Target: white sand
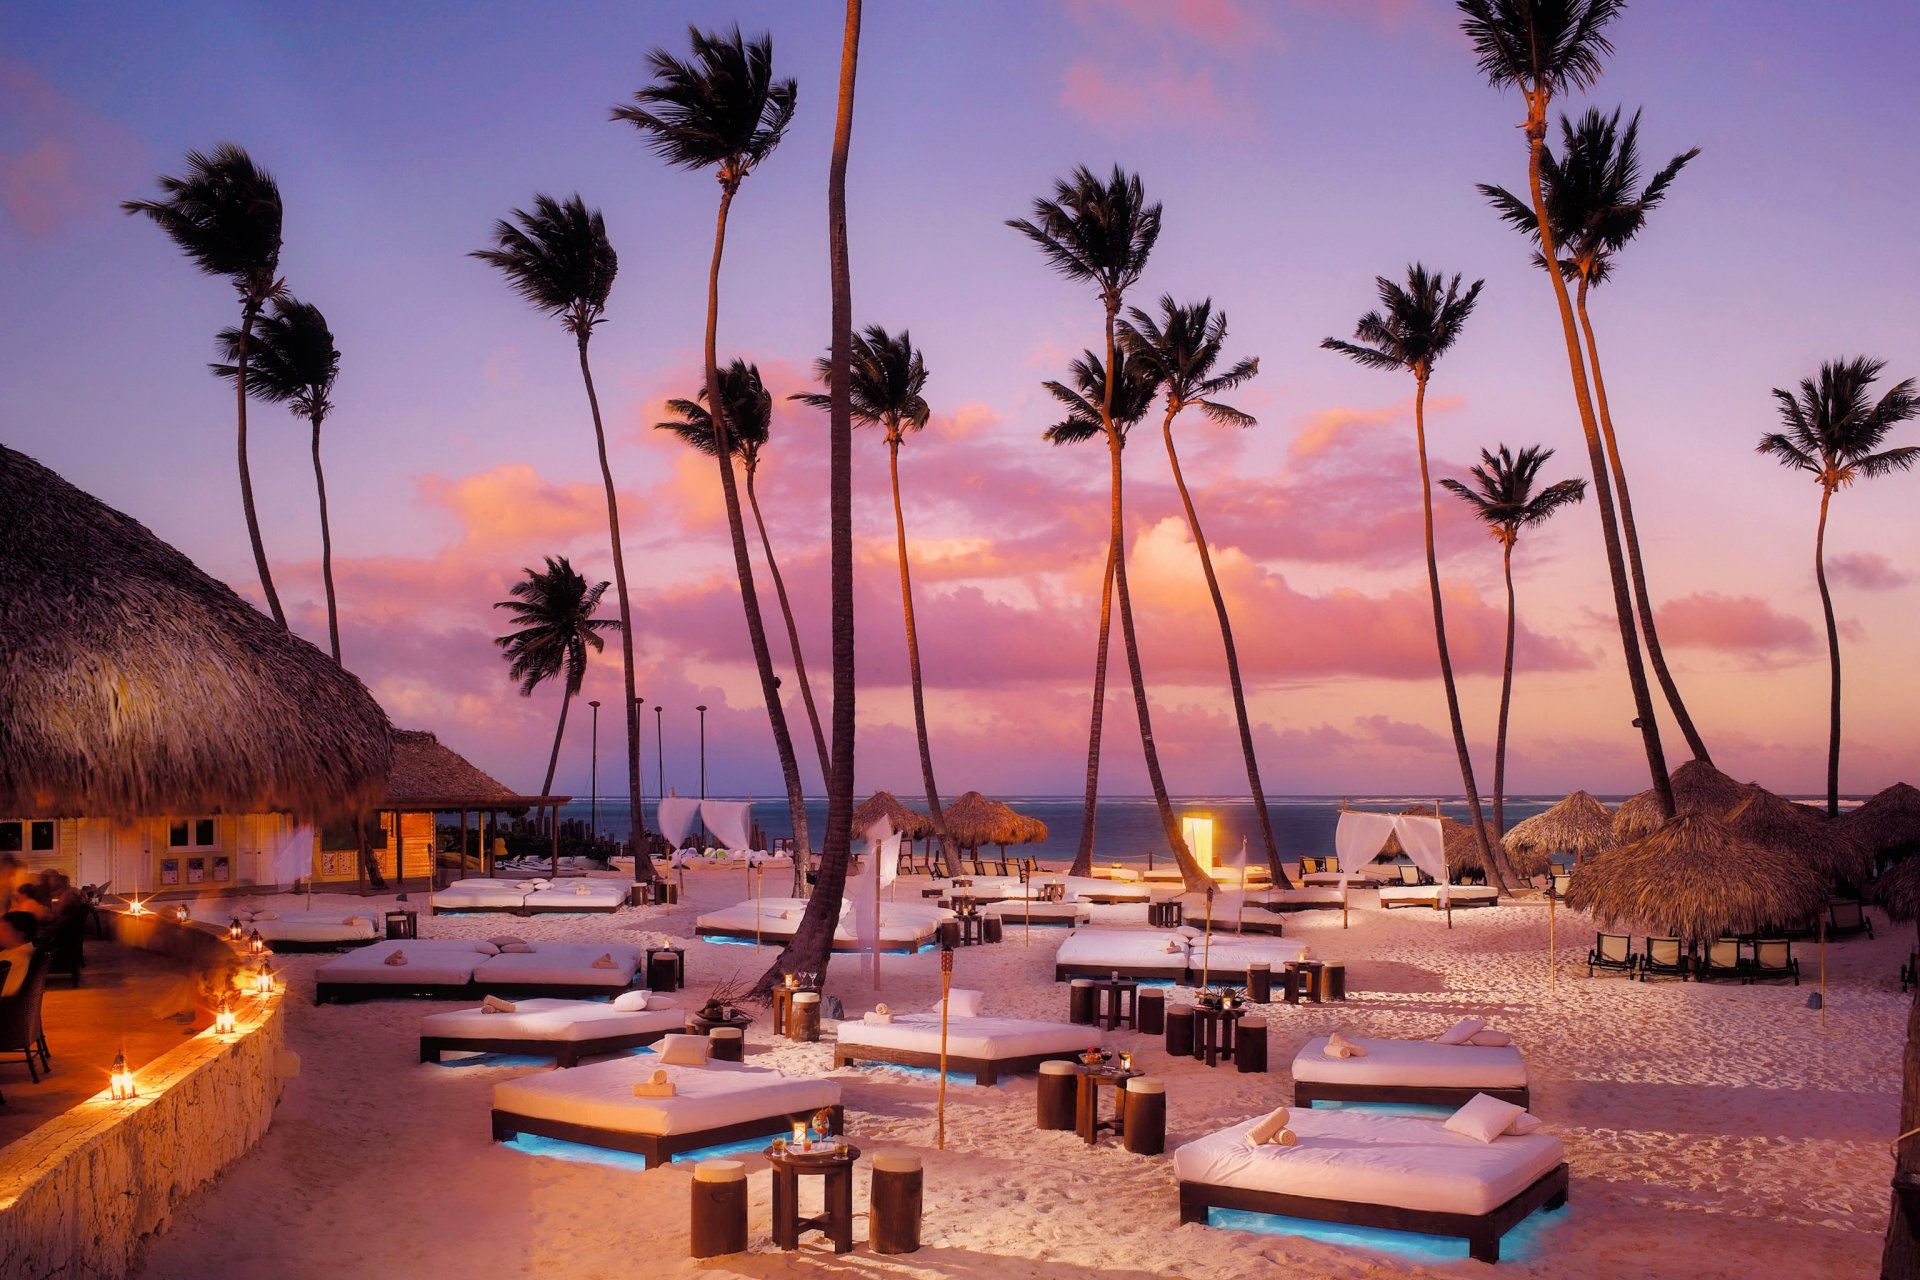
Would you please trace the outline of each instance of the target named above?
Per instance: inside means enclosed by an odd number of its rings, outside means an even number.
[[[1546,992],[1546,907],[1534,903],[1456,913],[1452,932],[1430,910],[1358,910],[1344,933],[1337,910],[1290,915],[1286,933],[1348,967],[1348,1004],[1273,1008],[1266,1076],[1169,1059],[1157,1037],[1089,1032],[1168,1080],[1169,1148],[1290,1099],[1287,1065],[1303,1040],[1336,1028],[1363,1035],[1430,1035],[1467,1010],[1514,1034],[1530,1060],[1536,1111],[1566,1143],[1572,1174],[1570,1209],[1534,1219],[1508,1240],[1502,1275],[1582,1277],[1873,1276],[1885,1225],[1906,1001],[1895,978],[1913,935],[1878,918],[1879,938],[1830,945],[1828,1029],[1804,1003],[1817,982],[1817,949],[1799,945],[1805,985],[1733,986],[1584,977],[1592,924],[1562,911],[1559,991]],[[577,1159],[532,1154],[488,1140],[491,1085],[549,1065],[424,1066],[417,1062],[418,1017],[449,1003],[401,1000],[312,1008],[312,971],[326,956],[285,956],[279,963],[302,1001],[290,1007],[289,1043],[304,1060],[263,1143],[152,1240],[145,1277],[515,1276],[774,1276],[794,1265],[771,1245],[765,1163],[751,1154],[750,1253],[699,1264],[687,1259],[688,1165],[641,1172],[638,1159],[576,1149]],[[819,1234],[803,1238],[805,1266],[865,1277],[1240,1277],[1283,1266],[1289,1276],[1493,1275],[1482,1264],[1403,1249],[1179,1224],[1170,1157],[1132,1157],[1110,1138],[1094,1149],[1070,1133],[1034,1131],[1034,1077],[948,1088],[945,1152],[934,1151],[936,1083],[893,1069],[831,1069],[831,1044],[795,1045],[767,1034],[765,1017],[749,1034],[749,1062],[839,1078],[856,1143],[915,1146],[927,1155],[923,1250],[891,1259],[866,1251],[866,1170],[856,1175],[856,1251],[836,1260]],[[776,952],[692,941],[697,912],[744,896],[739,875],[690,875],[690,901],[677,906],[558,918],[421,917],[422,935],[633,941],[670,931],[687,946],[695,996],[716,980],[754,977]],[[989,1013],[1065,1021],[1066,988],[1049,980],[1059,929],[1009,930],[1004,944],[959,951],[955,984],[986,989]],[[934,954],[886,959],[879,998],[911,1010],[937,996],[938,958]],[[827,986],[855,1017],[876,999],[860,958],[836,957]]]

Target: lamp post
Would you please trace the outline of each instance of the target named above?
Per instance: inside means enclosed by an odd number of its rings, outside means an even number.
[[[592,712],[590,783],[590,829],[593,840],[597,842],[597,771],[598,711],[601,704],[598,699],[588,701]]]
[[[663,798],[667,795],[664,783],[664,755],[662,717],[663,707],[656,702],[656,735],[657,795]]]
[[[699,774],[700,798],[704,801],[707,797],[705,769],[705,741],[704,718],[708,707],[704,704],[700,704],[695,708],[699,714]],[[709,838],[704,823],[704,810],[701,819],[702,838],[701,842],[703,849],[707,844]]]

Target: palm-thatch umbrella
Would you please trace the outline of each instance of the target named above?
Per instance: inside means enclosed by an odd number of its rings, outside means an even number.
[[[1914,921],[1920,930],[1920,858],[1909,857],[1874,879],[1867,892],[1867,898],[1884,909],[1892,921]]]
[[[852,819],[852,828],[857,833],[864,832],[882,817],[886,818],[893,831],[910,840],[922,839],[932,835],[935,829],[931,816],[907,807],[889,791],[878,791],[855,809]]]
[[[1807,859],[1736,835],[1720,818],[1692,811],[1664,824],[1648,836],[1576,867],[1566,897],[1571,908],[1592,914],[1605,923],[1627,922],[1664,935],[1690,940],[1712,940],[1726,935],[1747,934],[1804,920],[1826,905],[1826,885]]]
[[[1737,834],[1762,845],[1778,848],[1810,862],[1830,887],[1857,888],[1872,876],[1872,858],[1854,833],[1810,806],[1797,804],[1755,785],[1744,800],[1725,816],[1726,825]]]
[[[1704,813],[1716,817],[1722,817],[1746,798],[1748,787],[1703,761],[1690,760],[1673,771],[1671,781],[1677,814]],[[1656,793],[1650,789],[1623,801],[1614,814],[1612,833],[1616,843],[1623,845],[1638,841],[1653,833],[1665,821]]]
[[[1004,865],[1006,845],[1041,842],[1047,838],[1048,830],[1044,823],[1020,814],[1001,802],[990,800],[975,791],[967,791],[943,808],[949,836],[960,846],[976,853],[982,845],[990,844],[1000,846]]]
[[[1549,871],[1551,854],[1571,853],[1577,862],[1613,847],[1613,814],[1600,802],[1584,790],[1577,790],[1546,810],[1515,825],[1505,836],[1504,845],[1509,860],[1518,874],[1527,878]]]
[[[1837,820],[1853,837],[1871,858],[1881,861],[1891,860],[1920,852],[1920,790],[1905,783],[1895,783]]]
[[[371,808],[381,797],[392,752],[391,724],[365,687],[318,648],[287,632],[140,524],[81,491],[32,459],[0,445],[0,763],[0,812],[19,817],[94,817],[126,820],[180,813],[284,811],[305,822],[351,817]]]

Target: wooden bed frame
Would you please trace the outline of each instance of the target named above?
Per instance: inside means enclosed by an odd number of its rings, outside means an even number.
[[[757,941],[753,930],[701,927],[696,927],[694,936],[702,938],[752,942]],[[924,947],[938,939],[939,930],[937,924],[929,933],[909,944],[890,944],[882,949],[882,954],[893,955],[916,954]],[[759,946],[787,946],[791,941],[794,934],[762,930],[758,936]],[[836,941],[831,948],[835,954],[863,954],[869,949],[858,941]]]
[[[1233,1209],[1351,1225],[1466,1239],[1471,1259],[1490,1263],[1499,1262],[1501,1237],[1538,1208],[1558,1209],[1568,1201],[1569,1167],[1562,1162],[1505,1203],[1482,1215],[1408,1209],[1400,1207],[1260,1191],[1182,1180],[1179,1185],[1181,1223],[1205,1223],[1210,1208]]]
[[[346,1003],[362,1000],[406,996],[435,999],[481,999],[490,994],[504,997],[581,999],[601,995],[616,996],[633,988],[631,982],[624,986],[546,983],[524,984],[497,983],[482,985],[471,980],[461,984],[439,983],[376,983],[323,981],[315,979],[315,1004]],[[643,967],[635,976],[636,981],[645,975]]]
[[[276,954],[311,954],[348,951],[386,940],[382,935],[376,932],[372,937],[331,940],[281,940],[265,939],[269,950]]]
[[[538,910],[524,906],[458,906],[442,907],[430,903],[430,915],[450,914],[472,915],[477,914],[493,914],[524,918],[571,914],[613,914],[629,904],[623,902],[613,905],[596,904],[565,908],[551,908]]]
[[[1077,1060],[1079,1049],[995,1058],[981,1058],[948,1053],[947,1064],[949,1071],[971,1073],[977,1086],[997,1085],[999,1075],[1035,1071],[1045,1061]],[[941,1061],[938,1054],[914,1050],[874,1046],[835,1044],[834,1067],[852,1066],[860,1062],[871,1062],[938,1069]]]
[[[420,1035],[420,1062],[439,1063],[443,1052],[499,1053],[555,1058],[560,1068],[576,1067],[581,1058],[613,1053],[650,1044],[671,1032],[670,1028],[656,1031],[574,1040],[523,1038],[480,1038]]]
[[[674,1154],[761,1136],[771,1138],[789,1132],[793,1123],[811,1120],[816,1110],[787,1113],[706,1129],[667,1135],[642,1134],[525,1116],[495,1108],[491,1111],[492,1139],[497,1142],[507,1141],[517,1132],[643,1155],[649,1170],[670,1162]],[[830,1107],[836,1132],[844,1131],[844,1107],[835,1103]]]
[[[1383,897],[1379,905],[1384,909],[1391,909],[1399,907],[1424,907],[1437,911],[1444,910],[1440,903],[1437,894],[1432,901],[1422,899],[1398,900]],[[1495,906],[1499,904],[1499,896],[1486,897],[1477,895],[1471,898],[1454,900],[1451,904],[1451,909],[1456,910]]]
[[[1316,1101],[1405,1103],[1459,1107],[1481,1093],[1526,1108],[1530,1106],[1530,1086],[1500,1088],[1460,1086],[1419,1086],[1388,1084],[1353,1084],[1296,1080],[1293,1085],[1294,1105],[1308,1108]]]
[[[1145,980],[1149,981],[1169,980],[1177,985],[1186,983],[1189,971],[1183,957],[1179,967],[1158,968],[1118,966],[1118,971],[1123,979]],[[1058,983],[1076,977],[1109,978],[1117,967],[1111,964],[1064,964],[1056,962],[1054,980]]]

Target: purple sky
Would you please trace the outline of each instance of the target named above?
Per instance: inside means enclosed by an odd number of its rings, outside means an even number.
[[[801,82],[795,127],[735,203],[723,283],[721,349],[757,359],[777,393],[796,389],[827,336],[824,182],[841,30],[835,5],[661,3],[529,9],[487,4],[445,14],[382,6],[48,5],[0,13],[0,289],[12,325],[0,349],[1,437],[141,520],[243,591],[255,591],[233,475],[231,399],[205,370],[214,331],[237,318],[232,295],[115,207],[196,148],[231,138],[277,175],[286,201],[286,279],[331,318],[345,362],[326,442],[348,660],[402,725],[430,727],[514,786],[536,784],[552,731],[555,691],[517,698],[489,641],[519,567],[560,552],[597,577],[609,572],[591,436],[569,340],[465,254],[533,191],[579,192],[605,210],[623,268],[593,354],[615,445],[646,697],[668,705],[669,785],[694,786],[692,704],[706,701],[713,789],[772,794],[779,781],[744,641],[711,466],[646,431],[663,399],[695,388],[716,188],[710,176],[667,169],[606,112],[641,85],[649,47],[684,51],[686,22],[773,30],[777,66]],[[868,5],[850,187],[856,320],[910,328],[931,365],[935,426],[903,455],[937,752],[945,791],[1068,792],[1082,768],[1106,482],[1102,451],[1050,449],[1044,381],[1099,337],[1097,304],[1002,225],[1077,163],[1135,169],[1166,207],[1165,232],[1134,302],[1210,296],[1232,316],[1231,351],[1262,357],[1262,375],[1234,399],[1262,424],[1233,436],[1196,421],[1176,429],[1235,607],[1270,791],[1457,790],[1422,586],[1407,381],[1315,349],[1373,304],[1373,278],[1414,260],[1488,281],[1480,309],[1434,381],[1428,424],[1437,474],[1458,474],[1483,444],[1558,447],[1546,478],[1586,474],[1549,287],[1472,187],[1525,182],[1519,103],[1479,80],[1449,4],[1078,0],[1062,4]],[[1785,791],[1817,790],[1824,768],[1826,661],[1810,564],[1817,489],[1752,451],[1775,420],[1769,394],[1839,355],[1881,355],[1895,378],[1920,373],[1920,329],[1911,302],[1919,12],[1905,2],[1826,7],[1779,2],[1633,6],[1612,30],[1618,51],[1589,102],[1642,108],[1647,161],[1704,148],[1593,305],[1655,588],[1677,672],[1722,766]],[[1518,792],[1644,786],[1591,503],[1523,541],[1517,561],[1524,623],[1509,775]],[[1849,681],[1843,787],[1865,792],[1920,771],[1911,662],[1920,479],[1896,476],[1842,494],[1828,540]],[[1156,431],[1130,449],[1129,538],[1158,733],[1176,792],[1244,788],[1217,646]],[[862,730],[858,787],[915,790],[882,448],[864,437],[857,446]],[[822,697],[826,679],[824,428],[814,413],[782,408],[761,488]],[[254,472],[268,545],[302,633],[321,639],[314,507],[303,425],[266,406],[254,413]],[[1442,496],[1440,538],[1469,725],[1488,782],[1502,617],[1497,549]],[[1125,697],[1108,736],[1108,789],[1143,789]],[[588,741],[578,716],[556,785],[584,791]],[[619,700],[612,652],[590,675],[587,696]]]

